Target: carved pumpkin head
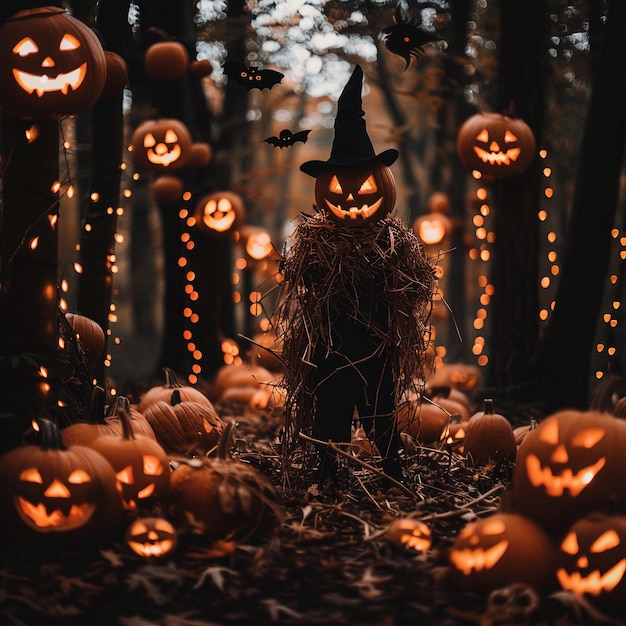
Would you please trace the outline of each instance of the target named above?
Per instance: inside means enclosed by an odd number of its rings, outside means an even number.
[[[348,226],[361,225],[383,218],[394,208],[396,194],[394,178],[389,167],[398,157],[398,152],[392,148],[376,155],[367,133],[361,102],[363,71],[357,64],[338,101],[338,109],[334,127],[335,135],[330,158],[326,161],[308,161],[300,166],[301,171],[316,178],[315,195],[318,209],[327,213],[330,219]]]
[[[390,213],[395,205],[396,194],[395,183],[391,170],[386,166],[379,163],[368,163],[368,164],[328,169],[318,175],[315,187],[315,195],[318,208],[326,212],[331,220],[348,225],[361,225],[365,222],[377,221]]]
[[[104,50],[95,33],[85,24],[61,8],[50,6],[17,12],[0,29],[0,106],[6,113],[22,119],[51,119],[79,113],[91,107],[101,95],[105,82],[107,69]]]
[[[552,585],[554,576],[555,548],[547,535],[539,525],[522,516],[509,513],[498,513],[467,524],[458,534],[449,551],[449,559],[452,569],[452,575],[462,588],[477,592],[486,592],[515,583],[525,583],[537,589],[543,589]]]
[[[137,127],[131,139],[135,164],[138,169],[160,172],[179,169],[185,166],[190,162],[192,154],[191,148],[192,144],[192,138],[185,124],[177,119],[163,118],[162,119],[145,121]]]
[[[626,588],[626,516],[613,516],[600,513],[592,513],[576,521],[566,532],[560,544],[557,567],[557,578],[562,588],[580,596],[585,596],[595,604],[602,607],[623,607]]]
[[[605,510],[611,502],[623,510],[625,504],[614,477],[623,472],[622,465],[623,451],[626,445],[626,423],[607,414],[589,411],[562,410],[547,417],[533,430],[528,433],[519,447],[518,456],[513,477],[513,495],[519,512],[534,519],[547,529],[561,531],[591,510]]]
[[[462,165],[468,169],[477,171],[486,176],[494,178],[502,178],[524,173],[534,158],[536,146],[533,132],[523,120],[493,113],[479,113],[466,120],[459,130],[457,137],[457,152]]]
[[[38,425],[40,440],[39,445],[29,445],[11,450],[0,458],[0,468],[3,478],[0,494],[0,505],[3,511],[1,524],[9,535],[27,538],[92,539],[112,531],[120,521],[122,508],[113,470],[108,461],[98,452],[90,448],[79,446],[67,447],[63,444],[59,429],[51,422],[41,419]]]
[[[244,219],[245,213],[245,207],[243,199],[239,195],[229,191],[220,191],[205,196],[200,199],[196,206],[195,216],[197,225],[204,233],[213,235],[224,233],[232,230]]]
[[[172,553],[175,549],[178,542],[178,538],[176,530],[172,524],[166,519],[158,517],[142,517],[133,521],[126,531],[125,536],[126,545],[136,554],[145,558],[159,558]]]

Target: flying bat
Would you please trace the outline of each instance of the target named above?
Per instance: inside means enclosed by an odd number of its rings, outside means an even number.
[[[405,59],[405,72],[409,65],[412,57],[418,62],[420,56],[424,55],[424,46],[430,43],[445,41],[440,37],[420,28],[414,21],[410,21],[403,16],[398,7],[395,14],[395,24],[385,28],[381,32],[383,42],[388,50],[393,53]]]
[[[257,89],[261,90],[267,89],[271,90],[273,86],[280,83],[284,75],[278,71],[267,69],[258,69],[253,66],[247,66],[243,63],[238,61],[227,61],[223,66],[224,72],[230,81],[232,80],[240,86],[244,87],[249,91],[253,89]]]
[[[310,130],[305,130],[294,133],[287,129],[283,129],[279,134],[277,138],[276,136],[266,138],[264,141],[276,147],[283,148],[292,146],[299,141],[306,144]]]

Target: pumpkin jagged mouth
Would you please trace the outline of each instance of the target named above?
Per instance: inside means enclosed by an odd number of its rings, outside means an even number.
[[[52,78],[46,75],[37,75],[13,69],[13,74],[16,81],[24,91],[31,94],[35,91],[38,97],[42,97],[44,93],[60,91],[65,95],[69,94],[70,87],[74,92],[80,87],[86,75],[87,63],[83,64],[70,72],[58,74],[56,77]]]
[[[484,163],[489,163],[492,165],[503,165],[507,166],[516,161],[520,154],[521,150],[520,148],[512,148],[503,153],[502,151],[496,152],[490,152],[482,149],[474,145],[474,150],[480,160],[481,159]]]
[[[356,206],[352,206],[345,209],[338,205],[333,204],[327,198],[325,201],[329,208],[335,215],[344,219],[367,219],[377,211],[382,204],[383,199],[381,196],[377,201],[370,205],[368,204],[363,204],[360,208]]]
[[[595,570],[586,576],[583,576],[579,571],[575,571],[569,574],[561,567],[557,572],[557,577],[563,589],[579,594],[585,593],[597,596],[604,592],[612,591],[621,581],[626,571],[626,558],[620,561],[604,574],[600,574],[599,570]]]
[[[167,148],[161,152],[158,150],[147,150],[147,158],[152,163],[166,167],[173,162],[179,159],[181,155],[181,149],[179,145],[175,145],[172,149],[168,151]]]
[[[43,502],[36,505],[24,498],[17,496],[16,508],[21,517],[30,527],[35,529],[40,532],[61,531],[67,531],[84,525],[91,517],[95,509],[95,505],[86,503],[82,504],[71,504],[66,512],[59,508],[52,510],[50,513]]]
[[[479,572],[485,569],[490,569],[497,563],[508,548],[509,542],[504,539],[492,547],[488,549],[477,548],[473,549],[468,548],[453,550],[450,554],[450,559],[455,567],[466,575],[470,575],[472,571]]]
[[[606,463],[606,459],[602,457],[594,464],[583,468],[575,473],[568,467],[564,468],[561,474],[554,474],[549,467],[542,467],[539,458],[535,455],[530,454],[526,460],[526,467],[527,475],[531,483],[535,487],[544,486],[547,495],[555,497],[561,497],[567,488],[571,497],[575,498],[589,485]]]

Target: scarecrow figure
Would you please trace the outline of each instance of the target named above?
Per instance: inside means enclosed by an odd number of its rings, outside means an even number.
[[[283,345],[282,354],[286,366],[283,381],[286,391],[285,450],[292,451],[298,448],[299,433],[338,444],[350,442],[354,413],[380,455],[382,470],[396,480],[404,479],[399,456],[400,439],[395,427],[395,407],[401,396],[424,374],[425,330],[435,283],[434,269],[425,255],[423,245],[399,220],[390,215],[395,203],[395,183],[389,166],[398,158],[398,151],[390,149],[376,155],[367,133],[361,102],[363,71],[357,64],[338,101],[334,140],[329,161],[306,161],[299,169],[315,179],[316,215],[303,217],[293,236],[294,243],[282,261],[283,279],[276,319]],[[330,445],[319,446],[321,461],[318,470],[318,481],[336,480],[338,461]]]

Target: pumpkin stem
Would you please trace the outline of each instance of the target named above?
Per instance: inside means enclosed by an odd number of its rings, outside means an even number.
[[[491,415],[495,412],[494,411],[493,399],[489,398],[488,399],[484,399],[484,414],[487,415]]]
[[[114,414],[117,415],[122,426],[122,439],[129,440],[135,439],[135,434],[132,428],[131,419],[130,402],[127,397],[122,396],[118,396],[114,404]]]
[[[215,458],[223,460],[232,459],[230,452],[230,448],[232,444],[235,427],[235,422],[232,420],[228,420],[218,442],[215,454]]]
[[[163,370],[165,377],[165,382],[164,387],[169,388],[178,388],[182,386],[177,377],[173,369],[164,366]]]
[[[47,419],[43,418],[36,421],[36,430],[39,430],[40,438],[39,447],[43,450],[66,450],[68,449],[63,440],[60,430],[55,423]]]
[[[181,395],[179,389],[174,389],[171,396],[170,400],[170,404],[171,406],[175,406],[181,403],[182,401]]]

